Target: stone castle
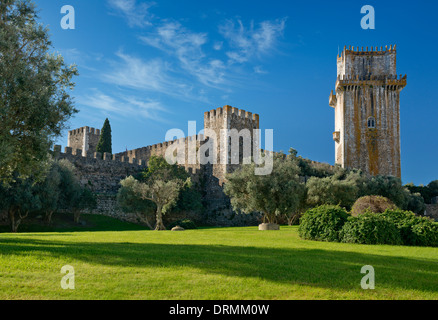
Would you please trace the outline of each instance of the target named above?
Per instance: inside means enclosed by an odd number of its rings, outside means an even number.
[[[396,46],[388,48],[370,48],[365,50],[353,47],[345,48],[337,60],[337,77],[335,93],[331,92],[329,100],[329,105],[335,109],[335,129],[333,136],[335,143],[336,163],[346,168],[356,168],[374,175],[391,175],[401,178],[400,147],[400,92],[406,85],[406,75],[397,76],[396,67]]]
[[[335,143],[336,163],[346,168],[357,168],[374,175],[380,174],[401,177],[400,162],[400,92],[406,84],[406,76],[396,76],[396,46],[387,49],[363,50],[345,47],[342,53],[337,59],[337,77],[335,93],[331,93],[329,103],[335,110],[335,131],[333,135]],[[62,154],[60,146],[55,146],[55,157],[69,159],[76,167],[82,183],[91,186],[98,196],[98,208],[96,213],[113,215],[126,220],[130,220],[130,216],[117,209],[115,198],[121,179],[145,169],[152,155],[165,156],[167,148],[183,145],[186,151],[193,147],[198,150],[209,141],[209,136],[197,135],[114,154],[97,154],[96,149],[100,134],[100,130],[88,127],[82,127],[68,132],[68,146]],[[236,169],[240,165],[219,163],[220,149],[216,155],[218,161],[205,164],[187,161],[184,166],[194,181],[202,185],[205,203],[207,204],[206,216],[202,217],[203,222],[219,225],[233,225],[257,223],[257,217],[252,215],[239,215],[232,211],[229,200],[224,194],[222,189],[226,174]],[[219,138],[221,129],[235,129],[239,131],[246,129],[250,132],[252,145],[254,129],[259,129],[259,115],[232,107],[227,105],[204,113],[204,129],[211,129]],[[239,141],[240,155],[242,146]],[[185,152],[186,161],[189,153]]]
[[[256,217],[252,215],[248,216],[243,214],[238,216],[232,211],[229,200],[224,194],[222,189],[226,174],[236,169],[239,165],[230,163],[226,164],[220,163],[221,151],[218,144],[214,147],[218,149],[215,153],[216,161],[206,164],[195,163],[188,161],[189,154],[188,150],[192,147],[198,150],[208,143],[210,138],[206,135],[197,135],[114,154],[98,154],[96,150],[100,135],[100,130],[88,127],[83,127],[68,132],[68,145],[62,153],[61,146],[55,146],[54,156],[59,159],[67,159],[74,164],[82,183],[92,187],[93,191],[98,195],[98,213],[106,214],[111,211],[114,216],[128,220],[128,215],[117,210],[115,200],[120,180],[130,175],[137,173],[146,168],[151,156],[165,156],[167,148],[184,145],[186,160],[184,166],[186,170],[191,176],[193,181],[202,185],[205,203],[207,204],[207,216],[201,219],[212,224],[221,225],[231,225],[256,222]],[[253,146],[253,129],[259,129],[259,115],[232,107],[227,105],[204,113],[204,130],[209,129],[215,133],[219,138],[223,129],[235,129],[239,131],[246,129],[250,136],[251,150]],[[242,154],[243,142],[240,138],[239,143],[239,153]],[[228,152],[232,152],[230,144]]]

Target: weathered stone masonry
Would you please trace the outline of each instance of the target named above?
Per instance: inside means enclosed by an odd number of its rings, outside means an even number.
[[[97,146],[100,136],[100,130],[86,126],[78,129],[73,130],[68,132],[68,147],[72,148],[72,150],[81,149],[82,151],[82,155],[85,157],[88,151],[92,152],[96,152]]]
[[[396,46],[388,48],[364,49],[345,48],[337,60],[337,77],[335,94],[331,93],[329,103],[335,110],[335,129],[333,136],[335,143],[336,163],[346,168],[356,168],[373,175],[389,175],[401,177],[400,151],[400,92],[406,85],[406,75],[396,75]]]
[[[91,186],[92,190],[98,194],[98,209],[93,213],[109,215],[125,220],[137,222],[137,217],[133,214],[126,214],[117,209],[116,196],[120,181],[130,175],[137,173],[146,168],[151,155],[165,156],[167,148],[184,144],[186,161],[184,167],[191,175],[193,181],[202,185],[204,190],[204,201],[207,206],[205,215],[193,218],[208,224],[228,226],[258,224],[259,214],[246,215],[233,212],[229,200],[223,193],[223,184],[225,180],[225,174],[237,169],[238,165],[226,164],[220,164],[220,141],[216,143],[217,163],[202,165],[198,162],[190,164],[188,160],[190,146],[199,152],[203,145],[210,142],[208,135],[199,135],[161,143],[119,153],[113,155],[105,153],[103,157],[95,151],[100,132],[94,128],[84,127],[69,132],[69,145],[62,154],[60,145],[55,147],[55,154],[60,159],[65,158],[72,162],[77,169],[77,173],[82,183]],[[250,132],[251,146],[253,130],[259,128],[259,115],[229,106],[225,106],[204,113],[204,129],[210,129],[215,132],[218,140],[221,136],[221,129],[235,129],[239,131],[246,128]],[[243,140],[239,140],[239,150],[241,154]],[[70,146],[76,146],[75,150]]]

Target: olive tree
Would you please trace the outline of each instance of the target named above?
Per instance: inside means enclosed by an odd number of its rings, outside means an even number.
[[[121,182],[122,188],[119,192],[119,199],[123,205],[129,204],[130,207],[138,212],[145,213],[146,204],[139,200],[145,200],[153,202],[156,207],[155,215],[156,219],[155,230],[166,230],[163,221],[163,216],[167,213],[175,206],[184,187],[192,188],[192,183],[185,169],[175,164],[171,166],[163,157],[153,156],[149,159],[148,169],[144,172],[139,181],[135,180],[132,176],[127,178]]]
[[[0,210],[7,212],[11,226],[11,231],[15,233],[23,220],[27,218],[30,212],[39,210],[41,207],[41,203],[40,198],[34,188],[34,182],[31,178],[23,179],[15,176],[12,182],[6,186],[7,185],[0,185]]]
[[[81,185],[79,180],[75,174],[75,166],[67,160],[64,159],[59,161],[60,177],[60,189],[59,208],[73,212],[74,222],[79,223],[81,212],[86,209],[93,209],[97,206],[95,195],[88,188]]]
[[[272,174],[266,175],[255,175],[256,163],[243,165],[232,173],[226,175],[226,181],[224,189],[225,194],[230,197],[231,204],[234,210],[239,210],[245,213],[260,212],[263,214],[263,222],[275,223],[278,216],[283,215],[290,217],[296,214],[300,206],[300,201],[303,197],[305,190],[305,186],[300,181],[299,175],[300,171],[294,157],[289,157],[285,159],[282,157],[274,157]]]
[[[77,74],[76,66],[66,66],[62,57],[51,53],[52,45],[50,41],[47,28],[38,23],[37,10],[32,2],[24,0],[1,0],[0,5],[0,178],[5,185],[15,177],[25,178],[31,175],[35,178],[44,177],[41,168],[47,158],[47,151],[56,137],[60,136],[65,127],[68,120],[77,111],[73,105],[73,101],[69,94],[74,85],[71,78]]]
[[[323,205],[338,205],[350,209],[358,197],[359,189],[358,185],[361,180],[360,173],[353,171],[347,173],[341,168],[337,168],[335,174],[331,176],[321,178],[315,177],[311,177],[306,184],[308,190],[307,193],[307,203],[312,207]]]
[[[150,216],[156,212],[156,206],[153,202],[149,200],[145,200],[141,198],[140,190],[141,190],[140,182],[132,176],[128,177],[120,182],[121,186],[118,192],[117,197],[117,201],[121,209],[125,212],[134,213],[139,218],[141,222],[148,226],[151,229],[155,229],[152,225],[149,220]]]

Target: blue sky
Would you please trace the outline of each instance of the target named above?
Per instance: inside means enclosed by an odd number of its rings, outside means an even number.
[[[438,61],[437,57],[438,1],[256,1],[210,1],[70,0],[35,0],[42,22],[49,27],[54,49],[63,55],[68,63],[76,63],[80,72],[73,95],[79,112],[70,122],[71,129],[86,126],[101,128],[106,117],[110,118],[113,134],[113,151],[118,152],[162,142],[168,129],[179,128],[187,132],[187,121],[196,120],[200,131],[203,127],[203,112],[228,104],[260,115],[261,129],[274,129],[274,149],[287,151],[292,146],[304,157],[323,162],[334,163],[334,144],[332,137],[334,126],[334,110],[328,106],[328,97],[336,82],[336,55],[345,46],[381,46],[397,44],[397,73],[408,75],[408,84],[401,94],[402,178],[404,183],[426,184],[438,177],[438,136],[437,79]],[[363,16],[360,12],[363,5],[374,5],[376,20],[375,30],[363,30],[359,24]],[[75,30],[65,30],[60,27],[62,5],[72,5],[75,10]],[[57,142],[66,147],[66,135]]]

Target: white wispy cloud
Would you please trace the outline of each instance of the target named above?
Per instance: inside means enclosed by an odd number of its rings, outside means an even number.
[[[140,90],[148,90],[190,100],[206,101],[205,95],[201,94],[204,88],[211,88],[225,91],[244,84],[248,74],[254,73],[263,74],[267,72],[259,65],[254,66],[255,58],[260,61],[263,56],[275,52],[286,25],[286,18],[264,21],[257,24],[253,22],[247,27],[239,20],[226,20],[219,28],[219,38],[209,39],[209,34],[205,32],[199,32],[191,30],[178,21],[154,16],[149,11],[151,4],[142,3],[137,0],[107,0],[111,6],[124,16],[130,26],[150,26],[137,37],[145,44],[166,53],[148,61],[120,52],[116,54],[120,60],[112,64],[112,69],[101,77],[104,81],[124,87]]]
[[[264,70],[261,66],[255,66],[253,69],[254,73],[259,74],[267,74],[268,72]]]
[[[59,53],[63,56],[66,63],[69,64],[75,64],[79,68],[79,72],[81,69],[85,69],[96,72],[95,63],[98,62],[102,59],[103,55],[99,53],[85,52],[81,51],[76,48],[70,48],[66,49],[59,49]]]
[[[151,20],[153,15],[149,13],[149,8],[155,4],[153,3],[149,3],[139,2],[136,0],[108,0],[109,5],[118,13],[122,15],[126,19],[129,26],[132,27],[143,27],[152,25]]]
[[[286,25],[286,18],[270,21],[264,21],[255,26],[253,21],[251,22],[249,27],[245,27],[239,19],[236,24],[233,20],[228,20],[219,27],[219,31],[229,43],[231,50],[227,52],[227,56],[232,62],[245,63],[254,57],[259,58],[276,50],[276,46],[280,37],[282,36]]]
[[[210,86],[215,86],[223,82],[226,68],[223,62],[217,59],[211,59],[207,57],[202,48],[207,43],[208,38],[206,33],[199,33],[193,32],[184,27],[178,22],[167,22],[156,28],[148,36],[141,36],[140,39],[146,44],[154,47],[174,56],[178,61],[180,66],[184,71],[198,79],[202,84]]]
[[[134,118],[151,119],[157,121],[163,121],[163,120],[160,114],[167,111],[162,104],[158,101],[148,99],[144,100],[134,96],[110,96],[96,89],[93,89],[91,94],[83,96],[78,98],[78,104],[84,106],[103,112],[103,113],[126,118]]]
[[[151,60],[145,60],[119,51],[115,54],[119,59],[110,63],[110,70],[101,75],[101,81],[116,85],[120,87],[141,91],[148,91],[152,93],[159,93],[185,100],[192,100],[205,101],[205,98],[198,95],[194,92],[194,86],[175,74],[170,64],[160,58],[156,58]]]
[[[213,48],[213,49],[218,51],[222,49],[223,45],[223,42],[222,41],[218,41],[214,43]]]
[[[166,87],[170,85],[170,81],[167,77],[168,66],[159,58],[147,61],[145,61],[137,57],[119,51],[115,54],[119,59],[110,63],[111,67],[111,71],[104,74],[102,79],[107,82],[121,86],[135,89],[152,90],[160,92],[166,90]]]

